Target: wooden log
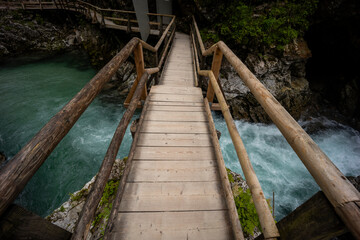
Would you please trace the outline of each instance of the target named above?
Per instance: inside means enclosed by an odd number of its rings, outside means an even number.
[[[174,24],[175,20],[176,17],[174,16],[169,24],[164,31],[161,37],[157,43],[155,47],[155,48],[157,51],[160,47],[165,37],[168,33],[172,25]]]
[[[29,141],[0,171],[0,216],[23,189],[27,183],[50,154],[57,145],[68,132],[82,114],[101,90],[104,85],[112,76],[131,53],[135,46],[139,43],[139,39],[133,38],[118,54],[95,75],[90,82],[86,84],[82,90],[66,105]]]
[[[141,77],[132,99],[129,106],[123,116],[115,132],[106,154],[96,178],[95,182],[88,196],[79,218],[77,225],[72,236],[72,240],[86,239],[93,219],[98,205],[101,199],[103,191],[110,175],[112,167],[115,161],[118,151],[123,139],[125,132],[130,121],[137,107],[137,104],[140,98],[143,91],[144,86],[149,76],[147,72],[145,72]]]
[[[212,65],[211,69],[217,81],[219,86],[221,86],[219,82],[219,75],[221,67],[221,63],[222,61],[223,55],[220,49],[216,48],[215,52],[214,53]],[[207,97],[209,102],[212,103],[214,98],[214,91],[211,83],[209,80],[207,92]]]
[[[217,44],[229,62],[235,69],[241,78],[278,128],[304,164],[322,190],[352,233],[356,237],[360,239],[360,224],[355,225],[351,223],[358,223],[360,218],[360,209],[353,204],[347,204],[351,202],[360,202],[360,194],[341,172],[311,138],[281,105],[264,86],[230,49],[220,40]]]
[[[219,102],[231,137],[239,160],[247,182],[251,191],[254,203],[258,214],[262,229],[263,234],[264,232],[265,239],[270,239],[274,238],[279,237],[279,233],[276,226],[267,202],[256,175],[250,161],[246,151],[245,147],[239,134],[223,95],[219,87],[215,77],[212,71],[200,71],[200,75],[207,76],[209,77],[214,89],[214,91]]]
[[[124,106],[127,107],[131,100],[136,89],[140,78],[145,70],[144,67],[144,62],[143,55],[142,44],[140,43],[135,47],[134,51],[134,55],[135,63],[136,67],[137,77],[134,82],[124,102]],[[146,99],[147,93],[146,85],[145,85],[141,99],[144,100]]]
[[[65,240],[70,239],[71,233],[57,226],[35,214],[19,206],[12,204],[7,210],[4,214],[0,220],[0,239],[4,240],[21,239],[26,239],[49,240],[49,239],[56,240]]]
[[[120,180],[118,188],[111,212],[108,221],[105,231],[104,238],[102,239],[106,240],[111,234],[115,227],[113,224],[117,218],[118,211],[125,188],[127,178],[128,178],[132,165],[133,160],[135,153],[136,146],[139,138],[140,132],[140,130],[144,121],[145,112],[147,111],[149,101],[149,97],[146,100],[141,114],[136,132],[134,136],[130,151],[128,157],[123,174]]]
[[[341,235],[349,231],[336,213],[333,207],[326,197],[323,192],[320,191],[277,223],[281,238],[279,239],[290,239],[294,240],[313,239],[330,239]],[[255,240],[263,240],[263,235],[261,235]]]
[[[207,114],[211,135],[211,139],[214,147],[217,164],[219,171],[221,183],[225,198],[231,223],[233,232],[236,239],[244,239],[244,238],[237,211],[234,200],[232,192],[227,173],[221,150],[218,139],[217,131],[214,124],[211,112],[207,98],[204,99],[205,109]]]

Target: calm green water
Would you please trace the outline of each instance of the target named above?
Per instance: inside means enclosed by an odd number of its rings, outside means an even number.
[[[68,102],[96,73],[90,66],[87,56],[78,52],[39,59],[30,57],[19,59],[11,60],[4,64],[0,65],[0,151],[5,153],[8,158],[12,157],[40,130],[42,126]],[[74,126],[69,133],[60,143],[43,165],[31,180],[16,201],[26,208],[33,211],[42,216],[47,215],[69,198],[69,194],[79,189],[97,173],[117,125],[124,111],[122,104],[123,99],[115,99],[109,102],[110,97],[102,94],[97,97]],[[127,156],[131,143],[131,136],[128,129],[118,157]]]
[[[56,112],[60,110],[95,74],[95,70],[89,67],[88,59],[80,53],[72,53],[39,60],[34,58],[18,59],[0,65],[0,150],[10,158],[18,152]],[[17,200],[18,203],[42,216],[46,216],[68,199],[70,193],[78,190],[93,177],[99,168],[117,125],[124,111],[122,105],[123,99],[113,99],[108,95],[101,94],[90,106],[32,179]],[[276,209],[275,213],[277,220],[285,216],[319,190],[317,185],[309,173],[274,125],[254,124],[241,121],[235,121],[245,144],[251,161],[267,198],[271,198],[274,190],[276,198]],[[313,122],[320,122],[326,127],[312,136],[322,149],[345,175],[360,176],[360,133],[350,128],[324,118],[318,118],[299,123],[305,127]],[[223,133],[220,142],[226,166],[237,172],[242,173],[237,157],[224,121],[221,115],[214,113],[215,126]],[[127,156],[130,148],[131,136],[128,130],[119,153],[119,157]]]

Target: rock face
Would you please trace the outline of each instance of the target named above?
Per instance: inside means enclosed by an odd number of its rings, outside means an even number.
[[[84,205],[88,195],[95,181],[95,175],[82,189],[72,194],[68,201],[62,204],[59,208],[55,209],[53,213],[46,217],[47,220],[60,227],[65,229],[70,232],[73,233],[80,214]],[[108,182],[113,181],[118,181],[121,177],[123,173],[125,166],[125,160],[116,159],[109,178]],[[89,235],[87,239],[100,239],[102,236],[104,227],[106,226],[107,221],[106,216],[96,224],[91,226]],[[99,206],[95,215],[95,216],[99,216],[104,211],[103,206]],[[112,196],[108,196],[111,204],[114,199],[115,192]]]
[[[305,77],[306,73],[305,68],[306,60],[312,55],[306,43],[303,39],[298,39],[286,47],[281,57],[269,53],[264,55],[251,53],[248,54],[244,62],[245,64],[265,86],[270,92],[286,109],[295,119],[299,118],[301,113],[309,103],[311,94],[308,83]],[[227,100],[235,119],[243,119],[255,122],[259,122],[268,123],[270,119],[238,75],[232,66],[224,59],[220,75],[220,80]]]

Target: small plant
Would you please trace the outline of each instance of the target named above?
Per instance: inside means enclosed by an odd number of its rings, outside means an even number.
[[[74,194],[70,193],[70,199],[73,201],[79,201],[80,199],[88,194],[88,190],[87,189],[83,189],[78,192],[79,193]]]
[[[64,206],[61,206],[59,211],[61,212],[65,212],[65,210]]]
[[[250,235],[253,235],[255,227],[256,227],[260,230],[261,228],[258,216],[255,207],[249,188],[245,192],[240,186],[239,191],[239,195],[235,196],[234,195],[235,204],[237,208],[238,213],[240,222],[242,226],[244,232]]]
[[[226,169],[228,174],[228,178],[230,183],[234,183],[235,182],[233,177],[231,173],[231,170],[227,168]]]
[[[92,224],[94,226],[95,226],[100,223],[104,218],[107,222],[108,217],[109,218],[112,207],[112,205],[111,201],[115,195],[118,187],[119,181],[120,180],[111,180],[107,182],[107,183],[104,190],[103,195],[98,206],[102,209],[100,213],[96,215],[96,216]],[[103,234],[103,229],[101,233]]]

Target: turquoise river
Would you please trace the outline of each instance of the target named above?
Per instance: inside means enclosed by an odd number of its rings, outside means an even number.
[[[74,52],[50,57],[30,57],[13,59],[0,64],[0,149],[9,159],[17,153],[41,128],[52,116],[56,113],[95,75],[96,71],[90,67],[86,55],[79,52]],[[69,198],[69,194],[79,189],[97,173],[117,125],[125,109],[122,105],[123,99],[104,94],[100,94],[70,131],[27,185],[15,202],[44,217]],[[243,139],[253,165],[267,198],[272,198],[272,193],[275,192],[275,214],[278,221],[319,190],[314,180],[288,144],[274,125],[254,124],[241,121],[235,121]],[[317,121],[321,122],[326,127],[312,135],[313,138],[341,171],[346,175],[354,176],[360,175],[360,133],[351,128],[323,118],[315,118],[311,120],[298,122],[306,129],[307,125]],[[231,169],[242,174],[231,140],[227,131],[225,122],[220,114],[213,113],[216,126],[222,133],[220,142],[226,164]],[[132,141],[129,131],[127,131],[118,158],[127,156]],[[136,112],[134,118],[138,117],[140,113]]]

